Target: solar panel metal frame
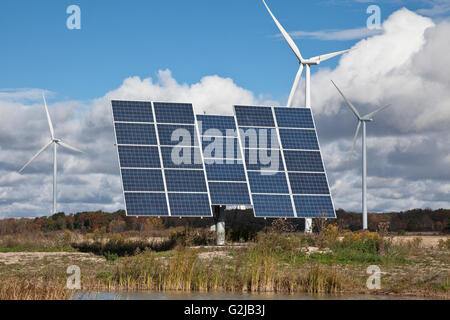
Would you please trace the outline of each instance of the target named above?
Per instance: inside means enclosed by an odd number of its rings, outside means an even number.
[[[195,169],[191,168],[183,168],[183,170],[193,170],[198,171],[202,170],[205,178],[206,192],[168,192],[165,173],[165,169],[174,170],[174,168],[165,168],[162,156],[160,143],[159,139],[158,124],[178,125],[178,123],[158,123],[155,112],[154,102],[145,100],[135,100],[131,101],[123,100],[111,100],[111,113],[113,122],[114,136],[117,153],[122,189],[126,215],[129,216],[125,193],[152,194],[158,194],[163,195],[166,200],[167,213],[142,215],[129,215],[132,216],[165,216],[170,217],[172,216],[169,198],[169,193],[192,194],[206,194],[208,198],[209,215],[177,215],[174,217],[212,217],[213,215],[211,203],[211,198],[203,154],[195,110],[193,104],[187,104],[192,106],[194,124],[187,124],[194,127],[194,135],[193,139],[196,139],[197,147],[194,142],[192,148],[199,148],[200,154],[201,156],[202,168]],[[148,124],[153,125],[156,138],[157,145],[150,145],[153,147],[157,147],[159,156],[160,166],[159,168],[151,168],[151,170],[160,170],[163,179],[164,191],[160,192],[156,191],[125,191],[125,187],[123,182],[122,169],[149,169],[147,168],[128,168],[126,167],[122,168],[120,160],[118,138],[117,140],[116,123],[125,123]],[[151,113],[153,118],[153,122],[123,121],[119,120],[115,121],[113,105],[114,102],[120,102],[125,103],[130,102],[145,103],[149,103],[151,108]],[[180,126],[188,125],[185,123],[179,123]],[[134,146],[134,144],[127,144],[127,146]],[[175,146],[166,146],[170,148]],[[181,103],[173,103],[177,105]],[[137,144],[136,146],[142,146]]]
[[[294,196],[306,196],[330,198],[333,210],[334,217],[325,217],[328,218],[336,218],[336,212],[332,195],[330,189],[328,177],[322,155],[322,151],[317,133],[317,129],[314,117],[310,108],[297,108],[289,107],[290,109],[309,109],[311,116],[313,128],[285,127],[278,127],[278,121],[275,110],[278,108],[288,108],[288,107],[272,106],[256,106],[252,105],[251,107],[271,108],[275,127],[266,127],[271,129],[275,128],[277,133],[278,140],[280,147],[281,157],[284,167],[280,172],[284,172],[285,174],[289,190],[289,196],[291,200],[293,210],[295,217],[285,216],[281,216],[284,218],[320,218],[320,216],[316,216],[314,217],[298,214]],[[289,171],[287,167],[285,158],[284,151],[303,151],[303,150],[293,149],[285,149],[282,143],[279,129],[297,129],[314,130],[318,146],[318,150],[304,150],[305,151],[319,152],[323,169],[323,171],[317,172],[293,171]],[[289,173],[321,173],[325,174],[326,181],[329,193],[325,195],[319,194],[293,194],[291,184]],[[243,105],[235,105],[233,108],[235,117],[236,125],[241,146],[241,152],[243,156],[245,171],[249,187],[250,189],[250,182],[248,178],[247,167],[244,150],[242,147],[242,138],[237,117],[236,107],[248,107]],[[253,207],[253,194],[258,195],[288,195],[286,194],[273,194],[265,193],[263,194],[250,192]],[[254,217],[260,217],[273,218],[278,216],[261,216],[256,214],[254,209]],[[240,127],[253,127],[255,126],[243,125]],[[255,171],[254,169],[249,171]]]

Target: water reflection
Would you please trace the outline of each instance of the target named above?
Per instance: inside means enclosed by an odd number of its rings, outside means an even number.
[[[169,291],[163,292],[143,291],[137,292],[113,292],[83,293],[77,293],[74,298],[76,300],[390,300],[394,299],[399,300],[416,300],[421,298],[415,297],[404,297],[380,295],[315,295],[303,293],[290,294],[264,293],[257,294],[247,293],[206,293],[192,292],[188,293],[184,292]]]

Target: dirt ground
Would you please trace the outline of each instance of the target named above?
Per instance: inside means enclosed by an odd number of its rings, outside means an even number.
[[[104,258],[88,253],[68,252],[9,252],[7,253],[0,253],[0,264],[9,265],[15,264],[19,264],[23,265],[40,260],[46,259],[57,260],[60,258],[66,257],[72,259],[77,260],[98,262],[104,260]]]
[[[422,239],[421,246],[427,248],[437,247],[438,243],[439,245],[439,240],[441,240],[445,241],[450,238],[450,236],[421,236],[423,235],[417,236],[412,236],[408,235],[406,236],[395,236],[391,237],[395,243],[405,242],[413,240],[416,238],[420,238]]]

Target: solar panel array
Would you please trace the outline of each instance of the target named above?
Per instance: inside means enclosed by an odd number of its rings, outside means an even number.
[[[261,107],[249,106],[234,106],[235,114],[243,150],[255,216],[264,217],[286,217],[309,218],[315,217],[334,218],[335,212],[321,155],[311,110],[306,108]]]
[[[194,115],[192,104],[128,101],[112,101],[113,116],[127,215],[132,216],[179,216],[212,217],[211,205],[252,205],[256,217],[336,217],[321,156],[314,123],[310,108],[296,108],[235,106],[235,116]]]
[[[211,205],[205,171],[198,138],[197,127],[192,105],[154,102],[112,101],[114,123],[127,215],[134,216],[212,216]]]

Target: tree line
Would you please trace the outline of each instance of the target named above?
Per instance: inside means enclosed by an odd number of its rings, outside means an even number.
[[[163,230],[172,227],[186,226],[195,228],[208,227],[214,224],[214,218],[185,218],[181,219],[149,217],[127,217],[124,210],[111,213],[101,211],[93,212],[82,212],[74,214],[66,214],[62,212],[48,217],[30,218],[9,218],[0,220],[0,235],[31,232],[47,232],[68,230],[84,233],[98,232],[111,233],[117,233],[131,231]],[[439,232],[450,233],[450,210],[444,209],[433,210],[429,209],[414,209],[409,211],[385,213],[375,213],[369,214],[369,229],[376,232],[380,222],[388,222],[390,232]],[[226,227],[235,230],[260,231],[271,225],[274,219],[254,218],[252,210],[228,210],[226,214]],[[357,231],[361,229],[362,221],[361,213],[349,212],[339,209],[337,213],[337,219],[329,219],[328,223],[336,224],[343,230]],[[304,219],[292,219],[291,221],[297,230],[302,230],[304,226]]]

